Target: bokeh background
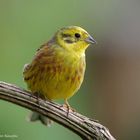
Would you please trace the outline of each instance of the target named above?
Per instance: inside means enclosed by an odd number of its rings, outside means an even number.
[[[98,44],[95,46],[90,46],[86,53],[87,57],[87,68],[83,85],[76,95],[70,99],[70,104],[79,112],[91,118],[96,119],[109,128],[114,137],[120,140],[136,140],[140,139],[140,57],[140,0],[88,0],[84,1],[78,0],[63,0],[59,1],[53,0],[0,0],[0,80],[3,81],[12,83],[24,88],[26,88],[26,84],[23,82],[22,75],[22,71],[24,64],[30,62],[37,48],[43,43],[53,36],[54,32],[62,27],[70,25],[77,25],[86,29],[97,40]],[[81,140],[78,136],[61,126],[55,123],[52,127],[48,128],[45,127],[39,123],[28,123],[25,119],[25,117],[30,111],[26,109],[10,103],[0,100],[0,135],[8,134],[9,135],[16,135],[17,137],[11,139],[28,140],[43,140],[48,139],[53,140],[58,139],[65,140]],[[6,138],[0,137],[0,140],[5,140]]]

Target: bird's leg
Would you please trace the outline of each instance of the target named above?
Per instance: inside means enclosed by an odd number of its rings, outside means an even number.
[[[68,99],[65,99],[64,106],[68,109],[70,110],[71,108],[67,100]]]
[[[70,111],[74,112],[76,110],[72,108],[71,107],[68,102],[66,98],[65,101],[63,105],[62,106],[62,107],[67,109],[67,116],[68,116]]]
[[[38,105],[40,106],[40,100],[41,102],[40,98],[43,99],[45,98],[38,92],[37,92],[32,93],[36,96]]]

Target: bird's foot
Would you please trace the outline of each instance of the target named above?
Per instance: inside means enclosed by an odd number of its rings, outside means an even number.
[[[65,102],[61,107],[67,110],[67,116],[68,116],[70,112],[75,112],[76,110],[70,106],[68,102],[67,101],[66,99]]]
[[[44,99],[44,98],[40,93],[36,92],[34,93],[32,93],[36,96],[37,100],[37,103],[40,107],[41,103],[41,99],[45,100]]]

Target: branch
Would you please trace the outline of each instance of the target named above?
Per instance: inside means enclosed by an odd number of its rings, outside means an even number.
[[[31,93],[14,85],[3,82],[0,81],[0,99],[8,101],[21,106],[37,112],[51,119],[67,128],[71,130],[75,133],[79,135],[83,140],[115,140],[115,139],[110,133],[108,129],[96,121],[93,120],[76,112],[70,112],[67,117],[67,110],[63,109],[60,105],[49,101],[45,101],[41,99],[39,99],[41,102],[40,101],[38,105],[38,100],[36,96],[31,96]]]

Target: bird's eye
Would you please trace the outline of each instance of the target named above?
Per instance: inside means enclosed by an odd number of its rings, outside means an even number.
[[[82,37],[81,36],[79,33],[75,33],[75,37],[78,38]]]

